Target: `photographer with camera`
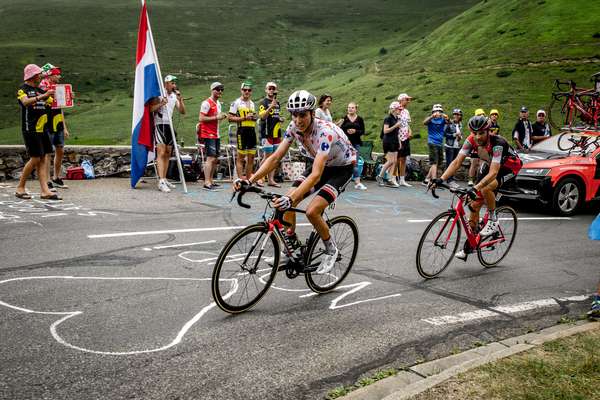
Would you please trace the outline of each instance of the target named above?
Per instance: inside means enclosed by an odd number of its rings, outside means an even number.
[[[167,170],[174,143],[173,138],[174,136],[171,127],[173,113],[175,108],[183,115],[186,111],[184,101],[177,87],[177,77],[170,75],[164,77],[166,97],[152,99],[150,103],[150,110],[154,115],[155,135],[156,151],[157,171],[159,178],[158,189],[162,192],[170,192],[175,186],[166,179]]]
[[[263,163],[276,151],[281,141],[281,125],[284,119],[280,114],[280,104],[277,100],[277,85],[273,82],[268,82],[265,87],[266,97],[260,101],[259,105],[260,131],[261,144],[264,155]],[[268,186],[281,187],[274,179],[275,169],[268,174]]]

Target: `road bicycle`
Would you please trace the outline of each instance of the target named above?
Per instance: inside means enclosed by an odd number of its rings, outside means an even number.
[[[249,310],[259,302],[267,292],[279,271],[285,271],[286,276],[291,280],[303,274],[309,288],[315,293],[326,293],[335,289],[348,275],[355,261],[359,243],[358,228],[353,219],[347,216],[337,216],[330,219],[325,211],[324,217],[339,253],[333,268],[330,272],[317,275],[316,271],[325,252],[325,245],[315,230],[311,231],[307,239],[296,250],[285,230],[286,223],[283,218],[285,212],[306,213],[303,209],[291,208],[284,212],[274,208],[273,201],[283,195],[269,192],[253,186],[244,186],[237,195],[237,205],[246,208],[251,207],[242,200],[245,194],[249,192],[258,194],[266,203],[262,222],[250,225],[235,234],[225,245],[218,256],[212,275],[212,296],[218,307],[226,312],[234,314]],[[287,255],[289,261],[284,265],[279,264],[281,252]]]
[[[571,80],[565,81],[555,80],[555,85],[559,91],[552,93],[552,99],[548,111],[550,122],[554,128],[559,129],[564,127],[573,128],[579,118],[584,124],[597,129],[600,122],[600,93],[596,88],[590,89],[585,89],[577,88],[575,82]]]
[[[491,267],[497,265],[508,253],[515,239],[517,231],[517,218],[515,210],[508,206],[499,206],[496,211],[500,227],[498,231],[492,235],[483,237],[472,229],[467,221],[464,207],[470,202],[467,193],[467,189],[449,186],[444,184],[439,184],[438,187],[447,189],[453,194],[451,206],[447,211],[441,213],[432,220],[426,228],[419,242],[416,255],[416,264],[418,273],[425,279],[430,279],[437,276],[446,269],[453,259],[459,246],[461,235],[461,228],[465,231],[470,248],[476,251],[479,262],[485,267]],[[479,230],[487,223],[489,216],[487,210],[478,226]],[[435,188],[431,188],[434,198],[439,198],[435,192]]]
[[[559,135],[557,141],[557,145],[560,150],[569,152],[570,153],[573,151],[579,151],[585,154],[590,146],[600,147],[600,135],[593,136],[575,132],[565,131]]]

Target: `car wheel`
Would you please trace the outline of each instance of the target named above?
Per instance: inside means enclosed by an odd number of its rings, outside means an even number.
[[[566,216],[573,215],[578,210],[583,198],[583,191],[578,181],[573,178],[567,178],[560,181],[556,186],[553,193],[553,201],[552,203],[554,211],[561,215]]]

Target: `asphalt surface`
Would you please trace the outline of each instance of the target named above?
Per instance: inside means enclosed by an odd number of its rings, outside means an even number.
[[[367,192],[348,189],[331,215],[351,215],[360,227],[360,246],[355,266],[339,291],[311,297],[302,276],[290,281],[281,272],[265,298],[251,311],[233,317],[216,308],[210,295],[210,280],[215,256],[235,230],[226,228],[255,222],[262,216],[262,200],[247,195],[254,207],[248,211],[229,202],[230,191],[208,193],[199,184],[189,185],[190,192],[159,193],[151,180],[139,190],[130,190],[126,178],[69,182],[71,188],[60,192],[66,200],[58,203],[15,199],[13,182],[0,185],[0,399],[322,399],[334,387],[355,382],[359,377],[390,366],[404,367],[473,346],[553,325],[562,318],[576,318],[585,312],[600,276],[600,244],[587,240],[587,230],[599,208],[588,210],[569,219],[555,219],[535,205],[516,205],[520,220],[517,239],[507,258],[498,267],[486,269],[473,256],[466,263],[456,260],[439,278],[425,282],[415,271],[415,254],[418,241],[430,218],[449,207],[448,192],[436,201],[420,185],[406,189],[379,188],[371,181]],[[300,228],[301,237],[309,228]],[[35,192],[34,181],[27,184]]]

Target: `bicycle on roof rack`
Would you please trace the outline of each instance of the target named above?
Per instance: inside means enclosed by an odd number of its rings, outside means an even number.
[[[600,135],[593,135],[585,134],[585,132],[577,132],[565,131],[560,134],[557,141],[557,146],[560,150],[569,152],[569,154],[574,151],[579,151],[585,154],[591,146],[595,146],[594,149],[600,147]]]
[[[552,99],[548,111],[550,123],[554,128],[559,129],[563,128],[574,129],[578,128],[577,124],[579,121],[584,124],[582,127],[591,127],[598,130],[600,122],[600,94],[597,74],[592,77],[592,81],[595,82],[595,87],[590,89],[577,88],[575,81],[570,80],[562,81],[557,79],[555,82],[556,91],[552,93]]]
[[[466,219],[465,206],[469,204],[468,189],[453,187],[441,183],[439,187],[447,189],[453,194],[451,206],[448,210],[434,217],[423,233],[419,242],[416,255],[416,265],[418,273],[425,279],[430,279],[436,277],[445,270],[453,259],[459,246],[461,237],[461,227],[464,229],[471,249],[475,249],[479,262],[485,267],[491,267],[496,265],[505,258],[511,248],[517,234],[517,215],[513,208],[506,206],[497,207],[496,212],[500,226],[498,231],[490,236],[483,237],[471,228]],[[489,216],[487,210],[479,225],[479,229],[487,223]],[[434,198],[440,198],[432,187],[431,191]]]
[[[309,289],[317,293],[326,293],[335,289],[348,275],[355,261],[359,243],[358,228],[353,219],[347,216],[337,216],[331,219],[325,212],[325,220],[339,251],[338,257],[332,270],[324,274],[317,274],[316,271],[325,252],[325,246],[317,233],[314,229],[296,251],[284,231],[286,223],[283,219],[284,212],[306,213],[303,209],[293,208],[283,211],[274,208],[272,201],[283,195],[269,192],[254,186],[244,186],[237,195],[237,204],[247,209],[251,206],[242,201],[245,193],[255,193],[266,202],[263,221],[248,226],[238,232],[225,244],[218,257],[213,271],[211,288],[213,297],[218,307],[226,312],[234,314],[249,310],[263,298],[272,284],[278,271],[285,271],[286,276],[291,280],[303,273]],[[287,255],[289,261],[284,265],[279,264],[281,252]]]

